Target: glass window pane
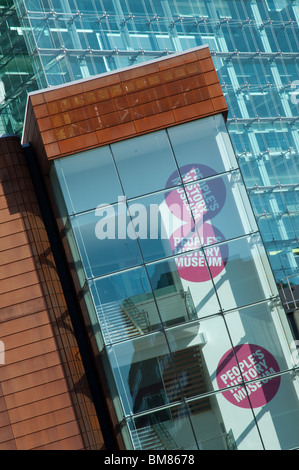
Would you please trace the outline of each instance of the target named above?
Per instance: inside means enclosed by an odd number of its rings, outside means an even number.
[[[137,450],[198,450],[191,424],[188,407],[183,402],[178,406],[173,406],[167,409],[158,411],[141,416],[131,421],[129,425],[133,447]],[[186,465],[190,460],[186,460]]]
[[[150,34],[130,34],[129,37],[131,41],[133,48],[138,51],[139,50],[141,49],[146,50],[150,50],[152,49],[151,45],[151,41],[149,35]]]
[[[267,388],[277,390],[275,397],[264,406],[261,413],[260,408],[254,408],[254,411],[263,441],[266,450],[286,450],[298,448],[299,442],[299,412],[298,407],[299,385],[298,376],[295,377],[293,373],[287,373],[275,378],[270,379],[267,381],[253,383],[252,385],[260,386],[263,382],[263,388]],[[254,398],[249,397],[252,404]]]
[[[173,41],[172,40],[169,36],[170,35],[162,34],[158,34],[154,37],[157,41],[158,46],[158,50],[164,50],[166,49],[170,51],[174,49]]]
[[[199,179],[210,176],[237,168],[237,164],[234,152],[225,126],[223,117],[220,115],[210,117],[172,127],[168,131],[169,136],[173,149],[183,180],[189,182],[192,175],[192,180]],[[176,174],[171,177],[175,180]]]
[[[203,404],[207,399],[203,398],[196,400],[188,401],[188,405],[192,416],[192,424],[200,450],[263,450],[263,445],[257,428],[254,420],[254,416],[251,410],[245,411],[237,407],[228,406],[223,403],[223,398],[222,394],[218,393],[208,398],[212,409],[210,413],[204,413],[197,411],[202,408]],[[248,397],[246,402],[249,404]]]
[[[168,347],[164,334],[160,332],[137,338],[129,342],[119,343],[107,348],[110,363],[112,367],[118,390],[126,414],[137,413],[173,402],[182,400]],[[172,387],[166,387],[164,382],[166,376],[171,377]],[[174,389],[177,393],[173,393]]]
[[[222,245],[215,245],[211,248],[206,248],[205,253],[211,265],[218,264],[214,262],[215,254],[215,250],[224,250],[225,246],[224,256],[225,262],[218,268],[214,265],[215,270],[213,276],[215,284],[222,308],[226,310],[249,304],[269,298],[277,292],[267,257],[259,236],[258,235],[248,238],[243,238],[228,242]]]
[[[256,433],[255,425],[252,419],[252,412],[255,414],[254,419],[259,429],[261,439],[265,450],[284,450],[298,447],[298,382],[292,374],[283,374],[273,377],[269,377],[260,381],[250,381],[244,386],[240,386],[223,392],[219,399],[223,417],[228,429],[232,429],[233,442],[237,445],[239,450],[247,449],[251,450],[260,449],[256,446],[259,442],[252,439]],[[230,375],[234,368],[229,370]]]
[[[109,147],[102,147],[55,161],[55,165],[69,214],[76,213],[95,208],[101,204],[110,204],[118,201],[118,197],[123,195],[119,181],[111,155]]]
[[[99,324],[106,343],[116,342],[122,340],[139,336],[152,331],[160,327],[160,319],[145,269],[143,268],[137,268],[124,272],[101,278],[90,282],[90,288],[96,308]]]
[[[185,198],[185,203],[181,204],[176,197],[180,198],[184,194],[184,190],[181,186],[178,190],[157,193],[152,195],[128,201],[128,206],[132,221],[143,255],[145,261],[152,261],[170,256],[176,252],[189,251],[201,246],[195,230],[190,208]]]
[[[187,324],[173,327],[166,330],[166,336],[173,358],[174,363],[177,369],[177,375],[184,397],[188,399],[227,387],[231,385],[223,380],[222,382],[218,380],[218,375],[222,373],[222,368],[219,369],[219,362],[221,358],[232,346],[224,320],[222,316],[217,315],[203,319]],[[237,362],[233,354],[231,359],[235,367]]]
[[[107,33],[107,37],[110,41],[111,44],[110,45],[111,49],[118,48],[116,49],[121,49],[121,50],[125,48],[124,44],[123,39],[119,33]]]
[[[177,219],[182,219],[184,225],[176,229],[170,238],[170,242],[176,253],[198,248],[202,245],[211,245],[231,238],[235,238],[257,230],[257,226],[252,211],[245,188],[242,182],[239,178],[239,173],[235,172],[226,175],[207,179],[200,182],[185,185],[185,190],[181,188],[174,189],[167,194],[166,202],[169,209]],[[189,227],[189,233],[186,232],[186,227]],[[194,228],[194,221],[196,224],[196,232]]]
[[[127,268],[142,264],[142,260],[137,241],[133,233],[131,238],[127,236],[120,238],[118,230],[118,222],[122,217],[123,206],[126,209],[125,203],[113,206],[107,206],[101,210],[100,214],[94,211],[78,215],[71,217],[71,222],[80,253],[87,278],[96,277]]]
[[[219,177],[211,178],[204,181],[185,186],[186,193],[197,228],[203,244],[208,245],[244,235],[258,230],[246,192],[245,188],[240,177],[239,172],[235,172]],[[177,204],[179,204],[179,199],[177,196]]]
[[[273,359],[272,363],[277,365],[272,367],[273,369],[272,373],[276,372],[284,371],[293,367],[294,365],[289,345],[292,343],[293,339],[285,317],[285,313],[281,307],[275,307],[271,302],[265,302],[248,307],[226,314],[225,318],[229,329],[233,344],[237,347],[245,344],[252,345],[252,352],[259,348],[266,349],[269,357],[268,366],[261,356],[261,361],[258,373],[255,377],[244,375],[244,379],[247,380],[254,378],[260,378],[269,372],[271,355]],[[242,351],[236,353],[239,360]],[[264,356],[268,355],[264,352]]]
[[[166,188],[169,177],[177,169],[175,163],[167,135],[165,130],[145,135],[111,145],[112,150],[123,186],[125,195],[129,198],[145,194]]]
[[[147,269],[162,320],[167,326],[190,321],[203,316],[218,313],[220,309],[207,266],[202,261],[203,257],[201,251],[147,265]],[[191,266],[193,261],[195,266]]]

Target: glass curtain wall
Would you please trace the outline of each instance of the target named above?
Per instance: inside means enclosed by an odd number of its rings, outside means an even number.
[[[298,247],[299,217],[298,212],[298,155],[299,149],[298,126],[298,49],[299,44],[298,31],[299,11],[298,0],[96,0],[14,0],[35,70],[39,70],[48,86],[60,84],[160,57],[166,54],[184,50],[205,44],[209,45],[229,109],[228,127],[233,143],[275,274],[277,285],[290,275],[292,284],[299,284],[297,275],[299,258]]]
[[[26,46],[24,35],[16,12],[12,2],[9,0],[0,0],[0,135],[7,134],[21,134],[22,130],[27,96],[28,92],[32,91],[37,89],[37,81]]]
[[[297,361],[293,343],[278,296],[278,292],[222,115],[217,115],[56,160],[51,171],[51,179],[87,307],[93,332],[104,367],[111,395],[127,449],[215,449],[289,449],[299,447],[299,423]]]

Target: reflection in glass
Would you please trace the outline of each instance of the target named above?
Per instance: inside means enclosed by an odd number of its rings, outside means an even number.
[[[246,193],[245,188],[241,180],[239,172],[234,172],[229,174],[186,185],[185,189],[190,208],[199,234],[203,244],[208,245],[241,236],[258,230]]]
[[[109,147],[105,146],[78,154],[56,160],[54,163],[63,193],[69,214],[76,213],[96,208],[100,204],[114,203],[118,201],[118,197],[123,195],[121,187],[119,182]]]
[[[193,400],[188,402],[188,406],[190,411],[192,424],[200,450],[237,450],[237,447],[232,429],[227,430],[225,426],[217,400],[215,396],[210,396],[207,398],[202,398],[198,400]],[[207,402],[209,406],[207,409]]]
[[[129,238],[126,234],[126,224],[121,223],[126,215],[126,204],[120,204],[113,206],[105,206],[100,213],[97,211],[93,211],[71,217],[71,222],[86,274],[87,278],[96,277],[141,264],[142,260],[137,241],[132,233]],[[119,224],[121,232],[124,228],[124,237],[119,236]]]
[[[174,406],[167,409],[144,415],[129,422],[129,428],[131,433],[131,437],[133,445],[136,450],[198,450],[190,420],[188,407],[182,402],[179,406]]]
[[[271,297],[276,290],[266,255],[259,236],[256,236],[248,238],[242,238],[227,242],[224,246],[228,248],[226,260],[221,269],[217,270],[213,276],[214,281],[223,311],[252,303],[264,300]],[[222,245],[215,245],[214,249],[221,248]],[[206,255],[210,249],[206,247],[205,251]]]
[[[298,448],[299,444],[299,413],[298,409],[299,387],[299,380],[298,375],[291,372],[269,379],[266,384],[271,389],[279,387],[275,397],[266,404],[262,409],[258,408],[254,409],[254,413],[258,424],[263,442],[266,450],[285,450]],[[254,385],[259,386],[262,384],[256,381]],[[252,402],[251,396],[249,399]]]
[[[177,380],[175,370],[165,337],[163,333],[161,332],[137,338],[133,341],[116,344],[107,349],[110,361],[120,397],[123,403],[124,409],[126,414],[138,413],[147,410],[181,400],[181,394],[180,385]]]
[[[168,326],[192,320],[200,317],[204,315],[211,315],[219,312],[219,304],[213,286],[210,275],[201,251],[196,251],[191,253],[148,265],[147,269],[152,287],[163,322]]]
[[[128,210],[131,216],[134,229],[139,241],[144,260],[146,261],[152,261],[170,256],[176,252],[187,251],[200,247],[201,243],[194,228],[190,208],[187,203],[181,206],[180,202],[176,200],[176,190],[172,190],[165,192],[161,192],[133,200],[128,202]],[[185,192],[182,187],[178,190],[180,195]]]
[[[123,186],[125,194],[128,198],[142,195],[166,188],[169,177],[177,169],[175,163],[167,135],[165,130],[137,137],[111,145],[112,150]]]
[[[169,136],[173,149],[180,171],[181,176],[184,182],[190,182],[190,180],[196,180],[204,178],[233,169],[238,167],[233,149],[229,139],[223,117],[219,114],[214,116],[172,127],[168,131]]]
[[[165,332],[168,344],[173,357],[181,358],[182,362],[185,362],[181,370],[181,374],[178,375],[184,396],[187,399],[201,395],[232,385],[228,380],[218,381],[218,375],[223,373],[223,369],[219,363],[222,358],[232,347],[224,321],[221,315],[215,315],[215,316],[169,328]],[[234,367],[237,365],[233,352],[229,359]],[[179,371],[180,367],[179,361],[177,365]]]
[[[253,414],[251,410],[245,412],[236,406],[226,407],[220,394],[218,393],[209,397],[209,401],[211,410],[207,413],[199,413],[198,411],[203,405],[206,399],[202,398],[198,400],[188,400],[188,404],[190,411],[192,424],[198,444],[199,450],[263,450],[263,446],[255,423]]]
[[[226,314],[225,318],[229,329],[234,347],[246,343],[261,346],[267,350],[275,360],[280,371],[283,371],[293,367],[292,356],[292,352],[289,345],[293,342],[291,337],[287,337],[288,329],[284,324],[286,323],[285,314],[282,308],[278,306],[274,306],[272,302],[264,302],[244,308]],[[262,363],[260,369],[260,373],[266,373],[267,367]],[[265,358],[261,358],[261,362]]]
[[[147,276],[144,268],[137,268],[121,273],[101,278],[90,282],[90,288],[96,308],[100,327],[107,343],[115,342],[129,338],[133,338],[158,329],[160,325],[160,319]]]
[[[211,391],[212,387],[209,373],[206,366],[202,349],[207,341],[206,335],[201,331],[198,324],[191,324],[177,328],[173,328],[166,333],[167,338],[169,342],[177,377],[180,385],[181,391],[185,399],[204,394]],[[203,413],[211,411],[209,397],[201,402],[201,406],[197,413]]]

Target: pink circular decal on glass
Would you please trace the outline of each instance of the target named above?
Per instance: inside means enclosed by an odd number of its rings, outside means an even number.
[[[216,216],[222,209],[224,205],[226,197],[226,189],[224,181],[220,178],[204,181],[196,181],[200,178],[214,175],[215,171],[207,166],[196,164],[192,164],[181,168],[182,179],[185,184],[185,191],[181,188],[170,190],[166,197],[166,202],[170,210],[175,216],[181,220],[188,221],[188,217],[191,217],[190,212],[191,209],[195,223],[202,222],[209,220]],[[179,183],[178,175],[174,173],[167,182],[166,187]],[[188,183],[194,182],[195,183],[186,185]]]
[[[166,187],[176,186],[176,185],[180,184],[181,180],[186,184],[196,180],[198,180],[212,176],[217,174],[215,170],[208,166],[196,163],[190,164],[180,167],[180,176],[177,170],[170,176],[167,182]]]
[[[217,369],[217,383],[219,388],[232,387],[230,390],[223,392],[223,396],[231,403],[236,406],[243,408],[259,408],[270,402],[274,397],[278,391],[280,384],[280,377],[276,377],[269,379],[266,377],[280,371],[277,361],[271,353],[263,347],[253,344],[244,344],[235,347],[235,350],[239,365],[237,363],[232,349],[226,352],[219,362]],[[258,381],[246,384],[246,391],[244,385],[239,385],[245,381],[251,381],[256,379]]]
[[[204,282],[210,280],[211,275],[214,278],[221,273],[227,263],[228,257],[228,244],[219,245],[215,245],[215,243],[225,240],[224,236],[219,230],[208,223],[204,223],[200,228],[199,232],[192,230],[188,233],[183,233],[184,226],[176,230],[170,237],[170,245],[174,254],[183,253],[183,255],[176,258],[176,263],[179,274],[182,279],[192,282]],[[197,250],[203,245],[211,245],[202,250],[189,253],[192,250]]]

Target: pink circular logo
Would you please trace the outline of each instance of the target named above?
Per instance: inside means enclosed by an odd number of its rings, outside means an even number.
[[[184,177],[182,178],[185,185],[185,191],[183,187],[169,191],[166,197],[166,202],[171,212],[179,219],[187,222],[193,216],[195,223],[207,221],[216,216],[222,209],[224,205],[226,197],[226,189],[224,181],[220,178],[210,180],[198,181],[199,176],[204,177],[215,174],[214,170],[206,166],[193,164],[184,167]],[[166,187],[169,187],[171,181],[176,181],[174,174],[168,181]],[[194,182],[195,183],[186,185],[187,182]]]
[[[232,387],[230,390],[223,392],[223,396],[231,403],[236,406],[243,408],[257,408],[263,406],[271,401],[278,391],[280,384],[280,377],[276,377],[269,379],[266,377],[280,371],[277,361],[271,353],[264,348],[254,344],[245,344],[234,347],[239,365],[237,364],[234,353],[232,349],[226,352],[219,362],[217,369],[217,383],[219,388]],[[244,385],[239,385],[246,381],[251,381],[256,379],[256,382],[246,384],[246,390]]]
[[[166,203],[170,212],[184,223],[169,237],[172,253],[183,255],[176,258],[176,263],[180,277],[185,280],[193,282],[204,282],[216,277],[224,268],[228,260],[228,245],[215,245],[225,240],[224,235],[215,227],[210,222],[222,209],[225,203],[226,195],[226,187],[222,178],[206,180],[207,177],[215,175],[215,171],[210,167],[199,164],[192,164],[183,166],[180,170],[185,187],[179,187],[168,192],[165,198]],[[167,181],[166,188],[182,183],[180,177],[176,171]],[[200,251],[201,246],[211,246]]]
[[[200,232],[192,231],[184,236],[182,232],[182,228],[177,229],[170,237],[170,243],[173,253],[184,253],[183,255],[176,258],[176,263],[179,274],[182,279],[193,282],[204,282],[210,280],[211,276],[214,278],[221,273],[227,263],[228,257],[228,245],[224,244],[219,246],[214,244],[216,243],[225,240],[224,236],[219,230],[208,223],[204,223],[200,228]],[[202,250],[189,253],[192,250],[197,250],[203,245],[211,245],[205,249],[205,255]]]
[[[198,180],[212,176],[217,174],[215,170],[208,166],[202,164],[195,163],[189,164],[180,167],[180,175],[178,171],[176,171],[170,176],[167,182],[165,187],[169,187],[174,186],[180,184],[181,180],[186,184],[192,181]]]

